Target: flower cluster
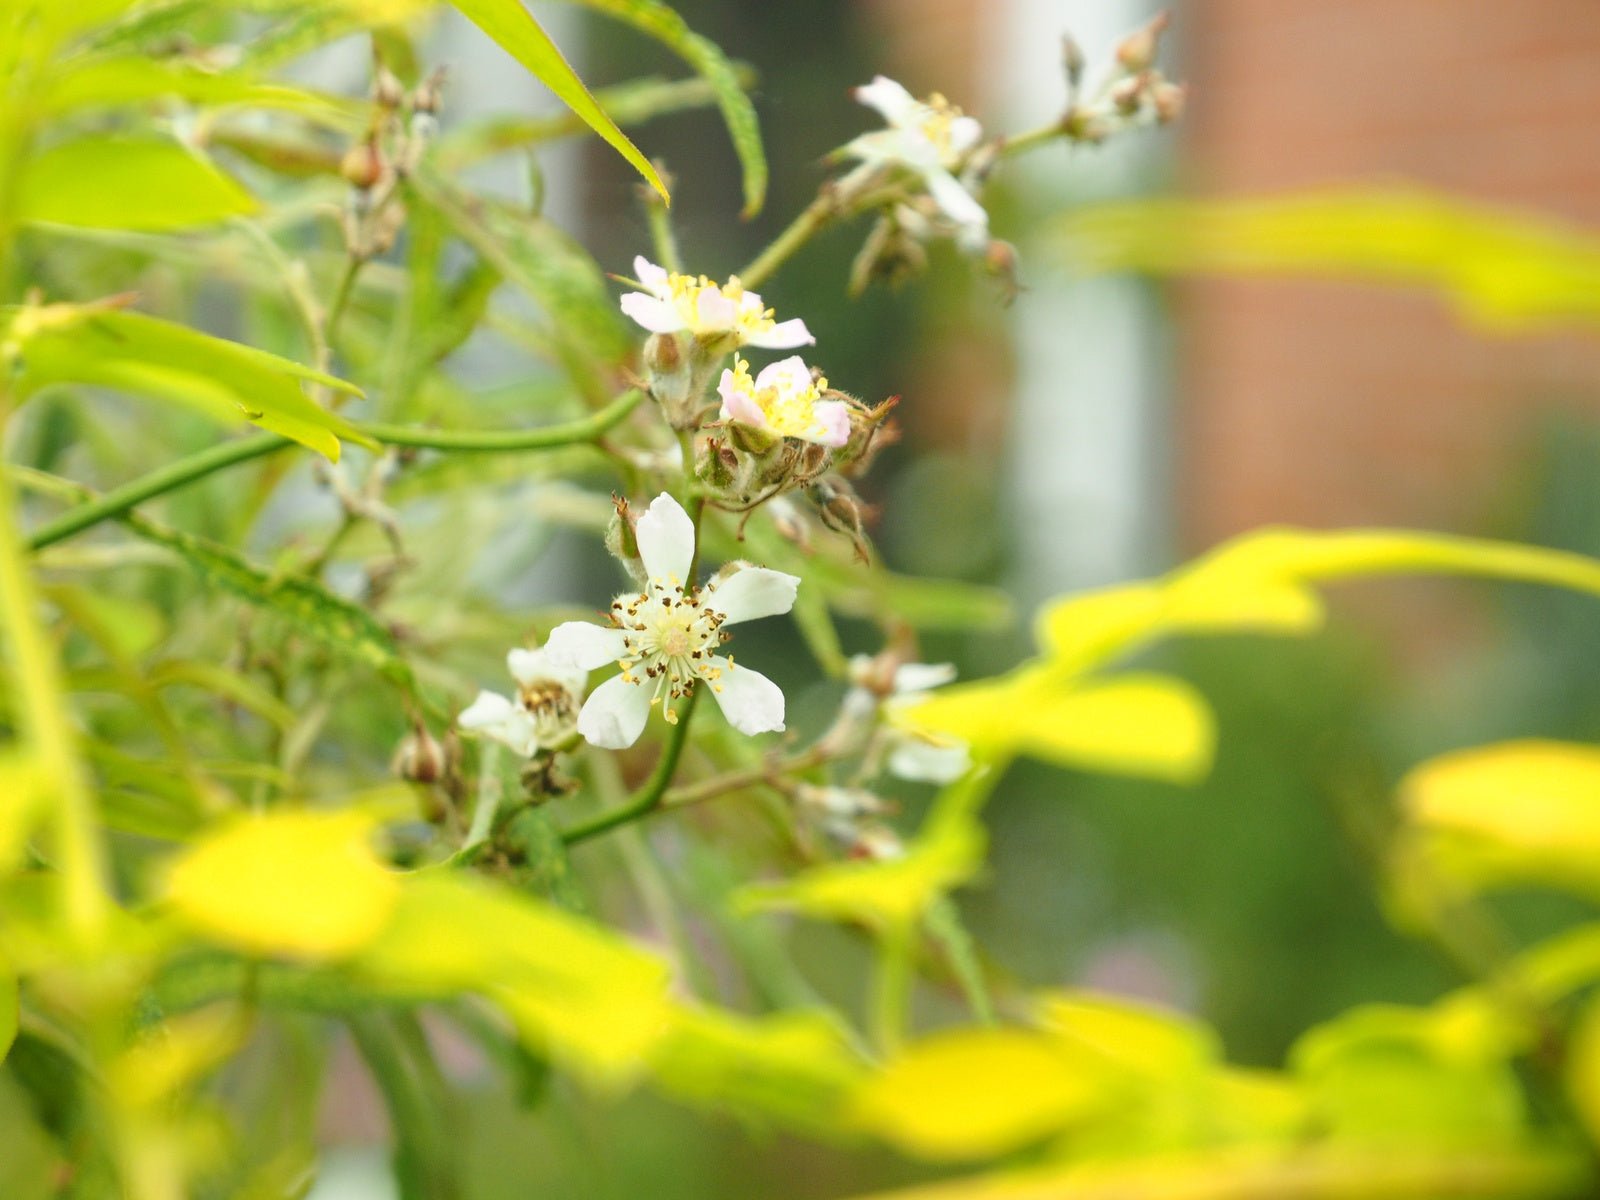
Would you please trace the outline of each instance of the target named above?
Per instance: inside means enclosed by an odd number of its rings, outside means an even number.
[[[672,273],[640,256],[635,256],[634,267],[638,282],[647,290],[627,293],[620,300],[622,311],[649,332],[660,334],[686,333],[703,342],[734,347],[749,345],[769,349],[788,349],[816,343],[802,320],[776,321],[773,310],[765,307],[759,294],[745,290],[736,275],[720,285],[703,276]]]

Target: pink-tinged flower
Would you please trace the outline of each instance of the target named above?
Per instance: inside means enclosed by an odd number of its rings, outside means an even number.
[[[968,745],[955,738],[904,729],[891,725],[887,729],[889,751],[886,766],[891,774],[907,780],[940,784],[950,783],[970,770],[972,763]],[[950,663],[927,664],[907,661],[896,666],[888,685],[889,695],[883,696],[884,681],[877,676],[875,659],[860,654],[849,661],[850,677],[854,685],[845,702],[856,712],[870,713],[881,700],[892,708],[913,704],[933,689],[953,682],[957,669]]]
[[[706,277],[672,273],[640,256],[634,259],[635,274],[648,291],[627,293],[619,301],[623,312],[651,333],[685,332],[712,339],[732,334],[739,344],[769,349],[788,349],[816,343],[800,318],[777,322],[772,309],[765,308],[759,294],[745,290],[736,276],[719,285]]]
[[[462,730],[483,735],[505,745],[523,757],[532,757],[541,750],[556,748],[574,734],[587,673],[556,665],[546,651],[515,648],[508,653],[507,668],[519,687],[515,698],[484,690],[459,717],[457,723]]]
[[[848,407],[843,400],[826,400],[821,397],[828,387],[826,378],[813,379],[811,371],[798,355],[767,365],[752,379],[747,361],[736,355],[733,369],[723,369],[718,390],[722,400],[720,417],[785,437],[791,437],[835,448],[842,446],[849,440],[850,428]]]
[[[609,627],[587,622],[565,622],[552,632],[545,648],[552,662],[586,672],[616,661],[622,672],[594,689],[578,716],[577,729],[591,744],[610,749],[624,749],[639,738],[652,707],[661,703],[667,721],[678,721],[674,702],[691,694],[698,684],[705,683],[731,726],[746,735],[784,730],[784,695],[771,680],[716,652],[730,638],[724,627],[790,611],[800,578],[764,568],[742,565],[699,589],[688,578],[695,551],[695,527],[682,506],[664,492],[652,502],[636,524],[636,540],[647,579],[644,592],[619,596],[611,605]]]
[[[956,227],[958,241],[977,250],[987,242],[988,217],[980,203],[954,173],[983,136],[980,124],[936,93],[926,101],[918,101],[900,84],[879,74],[869,84],[854,89],[854,98],[881,114],[890,128],[861,135],[845,146],[846,151],[864,162],[901,166],[921,176],[931,199]]]

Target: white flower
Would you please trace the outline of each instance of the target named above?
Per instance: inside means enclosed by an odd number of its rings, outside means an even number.
[[[890,726],[887,766],[890,773],[907,780],[940,784],[952,782],[970,769],[971,760],[968,746],[959,740]],[[888,681],[888,703],[899,706],[915,703],[929,690],[952,682],[956,676],[955,666],[949,663],[929,664],[908,662],[897,665]],[[875,704],[875,695],[881,696],[884,682],[880,677],[878,661],[867,655],[857,655],[850,660],[850,676],[855,685],[845,702],[858,713]]]
[[[843,446],[850,437],[849,407],[842,400],[825,400],[820,397],[827,387],[826,378],[813,379],[810,370],[798,355],[767,365],[752,379],[747,361],[735,355],[734,368],[723,370],[718,388],[722,401],[720,417],[773,433],[835,448]]]
[[[503,743],[522,757],[532,757],[541,750],[556,748],[575,732],[587,673],[557,664],[547,651],[516,648],[508,652],[507,668],[519,687],[515,698],[484,690],[458,718],[459,727]]]
[[[619,301],[623,312],[651,333],[689,332],[695,336],[711,338],[732,334],[739,344],[770,349],[788,349],[816,343],[800,318],[777,323],[772,310],[764,307],[759,294],[746,291],[735,276],[720,285],[703,276],[698,277],[672,273],[638,255],[634,261],[635,274],[648,291],[626,293]]]
[[[921,176],[930,197],[955,226],[957,239],[965,249],[980,251],[988,242],[988,218],[985,209],[954,173],[982,137],[981,125],[936,93],[925,102],[917,100],[900,84],[881,75],[852,93],[858,101],[878,111],[890,128],[863,134],[846,145],[845,150],[865,163],[900,165]]]
[[[730,725],[745,735],[784,730],[784,696],[771,680],[715,652],[729,638],[724,626],[790,611],[800,580],[795,576],[754,566],[743,566],[698,589],[688,578],[695,551],[695,525],[674,498],[662,492],[637,521],[635,537],[648,581],[644,593],[619,596],[611,606],[609,627],[586,622],[566,622],[552,631],[546,647],[551,660],[565,667],[590,671],[616,661],[622,672],[595,689],[578,716],[577,729],[591,744],[610,749],[624,749],[639,738],[652,707],[661,702],[667,721],[676,723],[675,701],[692,693],[697,683],[706,683]]]

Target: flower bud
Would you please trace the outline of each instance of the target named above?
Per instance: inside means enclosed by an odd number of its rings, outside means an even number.
[[[1170,22],[1170,14],[1164,9],[1141,28],[1123,39],[1116,49],[1115,55],[1117,63],[1130,73],[1138,73],[1146,70],[1153,64],[1161,35]]]
[[[799,803],[818,812],[831,816],[852,819],[881,814],[885,808],[884,801],[872,792],[859,788],[832,786],[819,786],[802,783],[796,787],[794,795]]]
[[[604,541],[607,550],[634,574],[642,569],[634,524],[626,498],[614,493],[612,497],[614,512],[607,525]]]
[[[373,101],[382,109],[392,111],[399,108],[404,98],[404,89],[399,79],[386,67],[380,66],[376,72],[371,91]]]
[[[360,191],[369,191],[379,183],[384,173],[384,161],[375,137],[351,147],[342,159],[340,168],[343,178],[354,188]]]
[[[431,784],[441,782],[448,768],[448,759],[444,749],[423,725],[419,724],[403,738],[397,747],[392,762],[392,770],[400,778],[412,783]]]
[[[708,438],[697,460],[695,470],[697,477],[719,492],[731,492],[737,480],[738,460],[735,454],[717,438]]]
[[[1181,116],[1185,106],[1187,88],[1162,79],[1151,88],[1151,102],[1157,120],[1162,124],[1167,124],[1176,120]]]
[[[765,458],[782,440],[778,435],[769,430],[762,429],[737,421],[729,420],[726,425],[729,441],[736,449],[746,454],[759,458]]]
[[[1146,93],[1149,81],[1148,73],[1143,72],[1122,79],[1110,89],[1109,98],[1117,111],[1126,116],[1133,116],[1138,112]]]
[[[683,357],[677,336],[670,333],[657,333],[651,335],[645,343],[643,351],[643,361],[652,374],[661,375],[670,375],[676,373],[682,366]]]
[[[1069,34],[1064,34],[1062,40],[1062,65],[1070,90],[1075,93],[1081,85],[1086,65],[1086,59],[1080,44]]]

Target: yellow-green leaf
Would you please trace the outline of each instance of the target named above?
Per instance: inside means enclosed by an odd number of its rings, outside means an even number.
[[[1121,1071],[1171,1083],[1183,1076],[1193,1076],[1220,1058],[1221,1050],[1217,1037],[1207,1026],[1185,1015],[1132,1000],[1085,991],[1062,991],[1041,994],[1035,1000],[1035,1017],[1041,1027],[1078,1053],[1094,1056]]]
[[[175,140],[155,136],[87,135],[53,145],[27,162],[18,189],[17,210],[22,220],[96,229],[163,231],[210,224],[255,211],[257,204],[247,191],[204,158]]]
[[[20,365],[17,387],[23,396],[58,384],[90,384],[183,403],[225,423],[246,420],[290,438],[337,462],[340,438],[370,445],[371,441],[338,415],[319,406],[301,389],[304,382],[351,394],[360,394],[354,385],[262,350],[208,335],[187,327],[102,303],[93,305],[50,305],[0,309],[0,360],[13,359]]]
[[[1538,880],[1570,884],[1589,891],[1600,889],[1600,747],[1528,739],[1449,753],[1416,767],[1402,783],[1399,798],[1412,825],[1429,837],[1428,848],[1435,864],[1471,881]]]
[[[20,985],[17,977],[3,957],[0,957],[0,1063],[3,1063],[18,1032],[20,1020]]]
[[[626,159],[669,204],[670,194],[652,165],[601,108],[548,35],[521,4],[520,0],[452,0],[453,6],[515,58]]]
[[[1065,672],[1082,672],[1167,634],[1241,632],[1296,634],[1317,630],[1324,620],[1324,606],[1311,585],[1388,575],[1455,574],[1543,584],[1600,595],[1600,561],[1580,555],[1537,547],[1422,532],[1375,530],[1328,532],[1275,528],[1251,533],[1229,542],[1158,581],[1129,585],[1062,599],[1042,609],[1035,624],[1039,643],[1051,665]]]
[[[649,1052],[670,1027],[669,973],[665,963],[610,932],[532,897],[458,875],[432,871],[407,880],[394,915],[381,937],[365,949],[355,966],[381,984],[443,997],[471,991],[499,1003],[537,1051],[552,1053],[603,1082],[623,1081],[644,1068]]]
[[[360,109],[355,104],[330,95],[261,80],[249,72],[208,70],[187,59],[156,59],[141,54],[78,58],[51,74],[41,95],[34,99],[35,110],[46,117],[86,109],[123,107],[168,99],[209,106],[235,105],[292,112],[344,129],[358,125]]]
[[[917,703],[894,711],[893,720],[909,729],[966,740],[979,754],[998,757],[1021,753],[1059,765],[1193,783],[1209,770],[1215,743],[1214,721],[1203,698],[1183,681],[1151,674],[1132,674],[1108,679],[1080,681],[1040,666],[1029,666],[1002,677],[937,690]]]
[[[1108,1099],[1107,1081],[1092,1062],[1045,1035],[1022,1029],[950,1030],[915,1042],[862,1085],[853,1107],[854,1122],[909,1154],[933,1161],[962,1161],[993,1157],[1017,1149],[1064,1130]]]
[[[1077,263],[1098,270],[1134,270],[1160,275],[1198,273],[1319,276],[1437,289],[1456,305],[1464,317],[1491,331],[1508,332],[1546,324],[1600,321],[1600,237],[1542,214],[1482,204],[1418,188],[1349,188],[1245,199],[1155,199],[1090,206],[1062,219],[1060,228]]]
[[[266,815],[241,819],[202,839],[171,866],[166,893],[175,914],[215,942],[252,954],[317,959],[346,958],[372,942],[389,921],[401,893],[398,877],[381,863],[368,845],[373,820],[364,813],[278,809]]]
[[[1590,1138],[1600,1137],[1600,1001],[1591,999],[1578,1019],[1569,1044],[1566,1066],[1566,1084],[1573,1103]]]

